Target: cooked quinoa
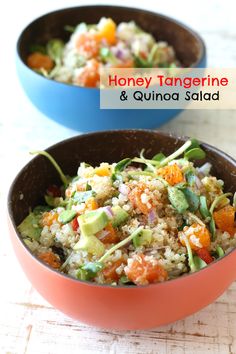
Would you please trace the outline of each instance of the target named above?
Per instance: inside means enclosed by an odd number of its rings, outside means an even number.
[[[164,41],[156,41],[153,36],[142,29],[133,21],[129,22],[123,22],[117,25],[112,19],[103,17],[97,24],[92,24],[80,23],[74,29],[70,26],[66,26],[66,30],[72,32],[69,40],[66,44],[60,39],[51,39],[44,45],[37,43],[32,45],[29,49],[29,54],[27,58],[27,65],[34,70],[48,78],[61,82],[86,87],[99,87],[99,73],[102,68],[149,68],[153,67],[158,68],[162,67],[169,68],[180,66],[175,54],[174,48]]]
[[[49,186],[45,196],[46,206],[38,206],[25,218],[18,228],[25,243],[39,259],[55,269],[74,278],[103,284],[118,285],[145,285],[169,280],[198,270],[205,267],[233,249],[236,245],[235,204],[235,195],[231,203],[231,194],[223,191],[224,182],[211,175],[211,165],[208,161],[200,167],[194,167],[194,160],[205,158],[205,153],[196,140],[192,139],[185,142],[183,146],[169,156],[159,153],[151,159],[145,159],[143,150],[139,157],[125,159],[111,164],[103,162],[98,166],[93,167],[84,162],[79,165],[77,176],[73,178],[65,176],[55,161],[50,157],[62,179],[63,187]],[[39,152],[48,158],[49,154],[45,152]]]

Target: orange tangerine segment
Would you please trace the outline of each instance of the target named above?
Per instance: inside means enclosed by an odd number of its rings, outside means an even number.
[[[113,227],[111,223],[109,223],[103,230],[96,234],[96,235],[102,243],[107,244],[117,243],[120,239],[116,231]]]
[[[181,182],[183,182],[184,178],[182,172],[180,168],[177,164],[172,164],[174,165],[168,165],[164,167],[158,169],[157,174],[162,177],[172,186]]]
[[[51,211],[47,212],[44,212],[42,216],[41,222],[42,226],[51,226],[53,223],[58,221],[58,213]]]
[[[116,42],[116,25],[114,21],[110,18],[102,18],[99,23],[98,26],[98,35],[101,40],[104,39],[106,40],[109,45],[114,45]]]
[[[46,252],[43,252],[38,255],[38,258],[42,260],[45,263],[49,265],[53,268],[56,269],[60,268],[61,264],[60,258],[57,255],[50,251]]]
[[[85,67],[81,68],[75,80],[76,84],[80,85],[78,86],[91,87],[97,87],[99,83],[100,78],[99,71],[99,64],[97,60],[93,59],[92,59],[88,61]]]
[[[235,222],[234,224],[235,216],[235,210],[233,206],[229,205],[227,205],[221,209],[214,212],[213,215],[216,225],[221,231],[227,231],[232,237],[235,233],[236,231]]]
[[[37,52],[30,54],[27,59],[27,64],[30,68],[35,69],[44,69],[48,71],[49,71],[53,68],[54,64],[53,60],[47,55]]]
[[[145,194],[144,192],[147,187],[144,183],[140,183],[140,184],[136,186],[129,192],[128,197],[133,206],[138,209],[144,214],[147,215],[150,211],[152,209],[152,205],[149,201],[145,203],[143,200],[143,199],[142,195]]]
[[[92,210],[90,211],[98,209],[99,206],[96,200],[94,200],[96,199],[92,197],[86,200],[88,201],[85,202],[85,206],[86,210]]]
[[[95,33],[85,32],[87,33],[80,33],[76,41],[76,47],[79,54],[86,57],[87,59],[96,57],[99,53],[100,41],[99,36]]]
[[[154,283],[161,282],[167,279],[168,275],[165,269],[160,265],[158,263],[147,260],[146,257],[142,254],[136,254],[130,259],[128,259],[128,264],[124,269],[127,276],[132,282],[138,285],[145,285],[150,283]]]
[[[180,241],[183,246],[186,246],[185,239],[186,236],[188,240],[191,248],[191,249],[196,250],[200,249],[201,248],[208,248],[210,245],[210,234],[208,230],[205,226],[195,223],[190,226],[185,226],[183,230],[179,232],[178,236]]]
[[[95,170],[95,174],[102,177],[105,176],[110,176],[111,174],[111,172],[108,166],[99,166],[101,167],[97,167]]]
[[[123,258],[121,258],[115,261],[110,265],[103,269],[103,275],[106,280],[114,281],[118,281],[119,277],[118,272],[117,274],[116,270],[122,263],[126,263],[125,262]]]

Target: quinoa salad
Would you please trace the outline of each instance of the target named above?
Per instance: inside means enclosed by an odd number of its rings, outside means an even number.
[[[135,22],[123,22],[118,25],[110,18],[101,18],[98,24],[90,25],[85,23],[81,23],[74,28],[66,25],[65,30],[72,32],[69,40],[66,44],[60,39],[50,39],[46,45],[34,44],[29,49],[29,54],[27,58],[27,65],[32,69],[50,79],[65,83],[73,84],[84,87],[99,87],[100,76],[99,72],[101,68],[153,68],[163,67],[168,68],[179,66],[173,47],[166,42],[162,41],[156,41],[154,37],[140,28]]]
[[[45,205],[35,207],[17,228],[25,244],[38,259],[55,269],[76,279],[115,286],[120,285],[134,285],[141,286],[165,281],[198,271],[226,254],[236,246],[236,228],[235,219],[236,199],[235,194],[223,192],[224,182],[211,174],[211,163],[203,162],[199,168],[195,166],[194,161],[208,158],[196,139],[189,139],[177,150],[167,157],[161,151],[151,158],[145,158],[145,151],[141,151],[140,157],[128,157],[118,162],[110,163],[103,162],[98,166],[92,166],[84,162],[79,164],[77,176],[71,177],[65,175],[53,157],[45,151],[33,152],[47,157],[58,172],[63,183],[61,187],[54,185],[49,186],[45,195]]]

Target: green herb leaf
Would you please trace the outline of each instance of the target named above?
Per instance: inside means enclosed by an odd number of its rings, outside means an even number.
[[[64,48],[64,44],[62,40],[58,39],[51,39],[47,44],[47,52],[51,59],[58,65],[62,64],[61,63]]]
[[[73,220],[77,214],[78,213],[74,210],[66,210],[61,212],[58,218],[58,221],[62,223],[62,224],[66,224]]]
[[[194,148],[199,148],[200,146],[200,145],[198,140],[194,138],[189,139],[191,140],[191,145],[186,151],[190,150]]]
[[[117,163],[114,169],[114,171],[115,173],[122,172],[127,166],[131,164],[132,160],[133,159],[127,158],[126,158],[122,160]]]
[[[187,226],[186,222],[183,222],[181,226],[178,227],[178,231],[182,231],[183,230],[185,226]]]
[[[161,152],[153,156],[152,160],[160,162],[161,161],[165,159],[167,157]]]
[[[52,209],[48,206],[46,206],[42,205],[44,206],[38,205],[40,206],[36,206],[33,210],[33,213],[36,215],[41,214],[45,212],[49,211]]]
[[[87,181],[86,186],[86,191],[88,191],[92,190],[92,187],[91,186]]]
[[[95,276],[96,278],[97,273],[103,269],[103,264],[99,262],[90,262],[80,267],[77,274],[77,278],[81,279],[82,280],[92,280]]]
[[[114,181],[119,180],[121,183],[123,180],[122,175],[114,173],[112,173],[111,178],[112,182],[116,182]]]
[[[192,140],[187,140],[184,144],[170,155],[165,158],[165,159],[160,162],[160,167],[162,167],[166,165],[171,161],[182,155],[185,151],[187,151],[192,144]]]
[[[175,209],[181,214],[185,212],[189,207],[188,201],[187,200],[183,192],[179,189],[175,187],[170,187],[170,186],[167,188],[168,192],[168,197],[170,202]]]
[[[42,54],[46,54],[46,50],[45,46],[37,44],[34,44],[30,46],[30,52],[32,53],[37,52]]]
[[[188,203],[189,204],[189,208],[188,209],[192,212],[194,212],[198,209],[199,205],[199,196],[195,193],[189,189],[187,188],[182,189],[182,193],[183,192]]]
[[[185,158],[189,160],[196,159],[194,160],[204,159],[206,157],[206,153],[200,148],[193,148],[191,149],[186,151],[184,155],[184,159]]]
[[[211,214],[208,208],[207,204],[207,200],[205,196],[200,196],[200,205],[199,209],[201,214],[205,219],[212,216],[211,215]]]
[[[150,61],[144,59],[139,56],[135,56],[134,61],[136,69],[137,68],[151,68],[153,67],[153,63]]]
[[[65,27],[64,25],[64,30],[68,32],[73,33],[75,31],[76,27],[74,26],[66,25]]]
[[[191,170],[187,170],[189,171],[185,172],[185,178],[190,187],[192,187],[195,183],[196,177],[195,173]]]

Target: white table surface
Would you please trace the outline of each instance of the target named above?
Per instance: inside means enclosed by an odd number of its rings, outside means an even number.
[[[67,1],[63,0],[19,1],[8,0],[1,5],[0,18],[0,41],[1,45],[0,64],[1,71],[0,110],[0,209],[1,213],[0,232],[0,270],[1,274],[0,297],[0,354],[44,354],[79,353],[83,354],[112,353],[152,353],[201,354],[210,353],[231,354],[236,353],[236,282],[215,302],[196,314],[170,325],[148,331],[130,331],[126,332],[99,330],[70,319],[51,307],[32,287],[26,278],[14,256],[8,237],[6,221],[6,197],[9,185],[19,169],[30,159],[28,150],[41,149],[78,133],[53,122],[36,110],[26,97],[17,81],[14,64],[16,39],[22,28],[34,18],[53,9],[82,4],[93,3],[89,1]],[[236,60],[236,35],[235,0],[218,1],[208,0],[189,1],[185,0],[173,1],[128,1],[111,1],[103,3],[121,4],[152,9],[183,21],[199,32],[207,43],[208,66],[221,67],[234,67]],[[196,137],[220,148],[236,158],[236,111],[198,111],[184,111],[174,120],[160,129]]]

